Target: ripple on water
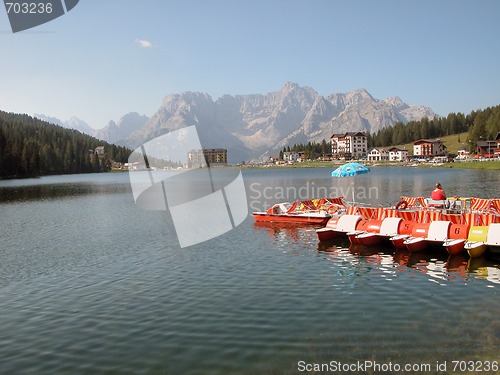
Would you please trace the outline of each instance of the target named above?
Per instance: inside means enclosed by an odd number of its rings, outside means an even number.
[[[180,249],[168,214],[136,210],[127,194],[106,192],[106,199],[94,200],[92,193],[70,198],[2,205],[2,214],[8,211],[9,221],[0,219],[3,233],[9,233],[0,246],[0,366],[5,373],[180,373],[184,374],[297,373],[297,361],[351,361],[371,359],[417,363],[457,359],[482,358],[493,360],[500,347],[498,319],[498,261],[490,257],[474,259],[450,258],[443,253],[414,255],[386,248],[350,248],[346,240],[319,244],[313,228],[258,227],[249,219],[230,233],[190,248]],[[28,227],[37,234],[36,238],[27,234]]]

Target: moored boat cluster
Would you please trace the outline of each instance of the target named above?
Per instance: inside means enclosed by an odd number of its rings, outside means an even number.
[[[256,221],[326,225],[316,231],[319,241],[326,241],[341,237],[348,237],[351,243],[367,246],[375,246],[385,242],[391,244],[396,248],[406,248],[412,252],[424,251],[430,248],[442,248],[452,255],[466,252],[472,257],[479,257],[488,250],[494,252],[500,251],[500,199],[460,198],[444,201],[432,201],[419,197],[403,197],[396,207],[371,207],[348,205],[342,197],[326,198],[289,204],[283,203],[275,205],[265,212],[253,212]]]

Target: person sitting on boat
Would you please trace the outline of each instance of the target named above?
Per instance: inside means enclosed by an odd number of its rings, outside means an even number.
[[[445,193],[440,183],[436,183],[435,189],[431,192],[431,199],[434,200],[446,200],[447,198]]]
[[[440,183],[436,183],[435,189],[431,192],[431,197],[430,197],[433,202],[429,202],[428,206],[431,208],[449,208],[449,202],[447,199],[446,194],[442,188],[441,184]],[[438,200],[440,202],[434,202]]]

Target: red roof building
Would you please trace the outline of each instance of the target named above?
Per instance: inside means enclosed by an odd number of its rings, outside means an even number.
[[[441,139],[421,139],[413,143],[413,152],[414,156],[423,157],[445,156],[447,153],[446,147]]]

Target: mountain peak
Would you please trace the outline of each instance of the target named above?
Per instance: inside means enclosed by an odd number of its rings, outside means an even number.
[[[300,86],[296,83],[288,81],[289,82],[286,82],[280,91],[287,91],[299,88]]]
[[[110,120],[106,126],[106,127],[111,128],[116,128],[118,127],[115,121],[111,120]]]
[[[63,121],[57,118],[49,116],[42,114],[34,114],[34,116],[40,119],[56,125],[62,126],[68,129],[73,129],[92,136],[95,136],[96,130],[89,125],[89,124],[75,116],[70,117],[70,119]]]
[[[360,88],[349,92],[346,94],[346,98],[353,103],[357,103],[362,102],[366,100],[370,100],[371,101],[375,100],[371,94],[365,89],[364,88]]]
[[[361,88],[345,93],[332,94],[325,98],[309,87],[302,87],[292,82],[286,82],[280,90],[264,94],[238,95],[224,95],[215,101],[207,94],[196,92],[166,95],[158,111],[142,126],[127,136],[126,143],[129,147],[135,147],[166,132],[190,125],[196,125],[202,146],[206,148],[227,148],[230,162],[238,162],[255,158],[268,151],[275,152],[288,145],[313,141],[329,140],[331,134],[352,131],[376,132],[384,127],[391,126],[400,121],[405,122],[426,117],[431,117],[435,114],[429,108],[406,105],[401,99],[380,100],[374,98],[366,89]]]
[[[387,103],[396,107],[399,107],[408,106],[407,104],[403,102],[399,96],[393,96],[395,97],[390,97],[384,100]]]
[[[124,140],[133,132],[145,125],[149,118],[136,112],[129,112],[121,117],[117,122],[112,120],[103,128],[99,131],[97,137],[110,143],[125,143]]]
[[[279,92],[284,93],[299,92],[303,92],[307,93],[312,96],[314,96],[318,95],[316,91],[310,87],[306,86],[300,86],[299,84],[291,82],[286,82]]]

